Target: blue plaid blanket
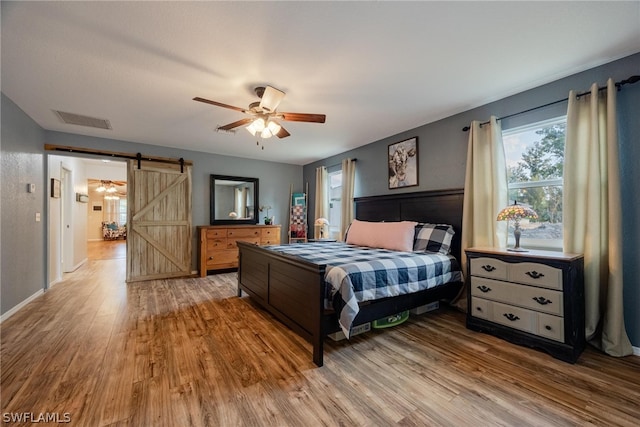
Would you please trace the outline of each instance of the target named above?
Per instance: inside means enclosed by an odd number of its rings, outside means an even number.
[[[453,256],[436,253],[414,252],[404,252],[350,245],[343,243],[306,243],[296,244],[267,246],[266,249],[298,257],[318,265],[326,265],[325,280],[329,285],[327,289],[326,301],[329,305],[335,294],[339,292],[344,304],[340,314],[339,324],[345,335],[349,337],[352,324],[359,311],[358,303],[415,292],[451,282],[463,280],[457,261]]]

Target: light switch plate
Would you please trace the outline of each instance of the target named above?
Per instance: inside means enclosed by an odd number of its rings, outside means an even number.
[[[30,193],[34,193],[35,191],[35,184],[27,184],[27,192]]]

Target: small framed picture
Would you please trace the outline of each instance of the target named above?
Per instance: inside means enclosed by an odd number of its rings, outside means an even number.
[[[389,189],[395,189],[405,187],[418,186],[418,137],[414,137],[403,141],[388,145],[388,175]]]
[[[51,178],[51,197],[56,198],[60,198],[61,184],[60,180],[53,178]]]

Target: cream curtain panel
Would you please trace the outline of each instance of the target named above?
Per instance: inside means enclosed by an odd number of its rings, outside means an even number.
[[[480,121],[471,122],[468,146],[466,168],[461,241],[463,253],[461,258],[463,273],[467,275],[467,263],[464,249],[475,246],[496,247],[506,247],[506,223],[496,221],[497,215],[501,209],[508,205],[506,166],[501,127],[495,116],[491,116],[489,124],[482,126]],[[466,290],[456,304],[460,308],[466,310]]]
[[[328,174],[326,166],[322,166],[317,168],[316,169],[315,203],[315,211],[314,222],[319,218],[328,218],[329,213]],[[317,240],[320,236],[316,235],[317,227],[314,227],[314,236]]]
[[[348,158],[342,160],[342,192],[341,197],[342,201],[341,206],[341,228],[339,240],[343,240],[347,230],[354,218],[354,196],[355,174],[356,160]]]
[[[563,248],[565,252],[584,254],[585,274],[586,337],[589,342],[613,357],[632,354],[632,347],[625,330],[623,312],[623,281],[622,258],[621,203],[616,108],[616,90],[614,82],[609,78],[605,94],[599,93],[597,84],[592,85],[590,94],[577,98],[574,90],[569,93],[565,149],[563,212],[564,241]]]

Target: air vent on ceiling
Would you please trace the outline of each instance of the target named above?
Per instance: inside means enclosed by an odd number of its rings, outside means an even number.
[[[54,111],[63,122],[69,124],[84,126],[102,129],[112,129],[109,121],[105,119],[96,118],[72,113],[65,112],[54,110]]]

